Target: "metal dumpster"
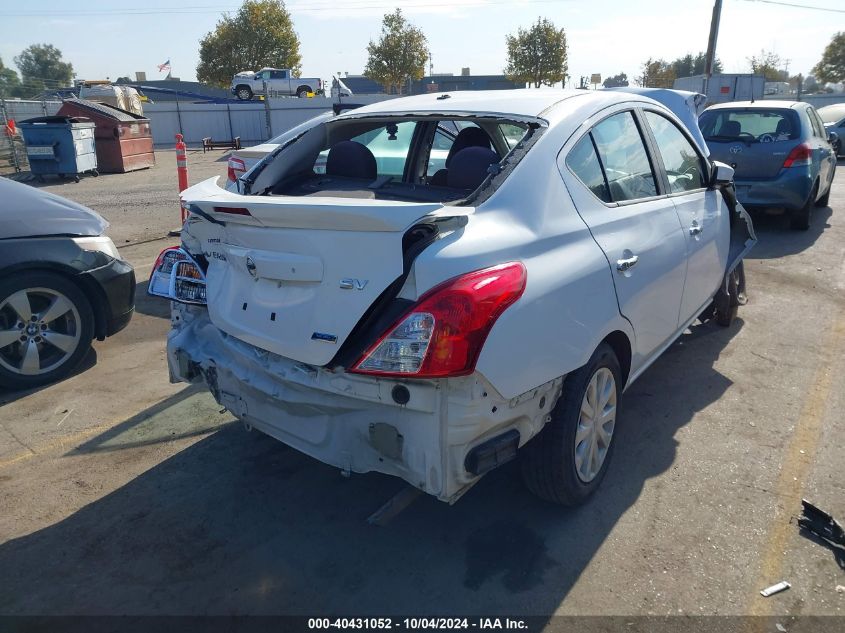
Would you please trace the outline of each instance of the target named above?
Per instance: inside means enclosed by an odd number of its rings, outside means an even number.
[[[26,151],[31,171],[38,179],[43,181],[43,176],[50,174],[62,177],[71,176],[78,182],[80,174],[87,173],[97,176],[97,156],[95,150],[94,135],[95,125],[90,119],[68,116],[46,116],[29,119],[18,123],[26,145]]]
[[[64,102],[58,112],[62,115],[87,117],[96,124],[96,148],[100,172],[122,173],[154,166],[155,158],[149,118],[106,104],[80,99],[69,99]]]

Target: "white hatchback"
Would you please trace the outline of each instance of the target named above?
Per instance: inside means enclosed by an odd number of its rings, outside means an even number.
[[[227,191],[210,179],[182,193],[190,214],[182,232],[182,246],[163,251],[154,269],[148,291],[173,299],[173,326],[167,341],[171,379],[206,383],[216,399],[245,423],[346,472],[376,471],[397,476],[444,501],[454,502],[487,472],[519,454],[527,486],[541,497],[567,505],[582,502],[598,487],[611,461],[623,392],[698,316],[729,325],[745,293],[741,259],[756,241],[749,217],[733,197],[730,166],[712,163],[677,115],[649,97],[619,92],[520,90],[421,95],[387,101],[314,122],[289,137]]]

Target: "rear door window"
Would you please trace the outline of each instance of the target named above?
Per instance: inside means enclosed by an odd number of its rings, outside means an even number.
[[[819,138],[826,139],[827,137],[825,130],[824,124],[817,112],[814,108],[810,107],[807,111],[810,118],[813,123],[813,127],[816,133]]]
[[[675,124],[661,115],[650,111],[645,111],[645,117],[654,135],[657,147],[667,173],[671,192],[675,193],[696,190],[707,186],[702,159],[692,144]]]
[[[657,188],[655,176],[647,154],[643,140],[632,112],[626,111],[611,116],[597,124],[592,131],[592,135],[600,161],[603,167],[611,199],[616,202],[646,198],[657,195]]]
[[[565,162],[567,166],[584,185],[597,197],[604,202],[611,202],[609,191],[593,142],[591,135],[587,134],[572,148],[566,158]]]

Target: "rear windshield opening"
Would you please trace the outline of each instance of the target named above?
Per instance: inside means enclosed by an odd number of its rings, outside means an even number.
[[[742,141],[749,144],[793,140],[800,137],[800,123],[797,113],[790,109],[743,108],[745,109],[718,109],[703,113],[699,120],[699,127],[707,141]]]
[[[303,196],[324,196],[433,202],[447,202],[463,199],[480,186],[487,176],[497,172],[502,161],[525,137],[530,124],[490,117],[420,118],[379,117],[327,121],[315,127],[277,155],[261,176],[259,186],[253,192],[268,195]]]

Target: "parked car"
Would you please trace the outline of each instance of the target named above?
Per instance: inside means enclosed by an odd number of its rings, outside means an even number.
[[[153,269],[148,292],[172,299],[172,329],[168,337],[168,362],[173,381],[204,382],[217,400],[246,424],[348,473],[374,471],[394,475],[444,501],[454,502],[487,472],[520,454],[527,487],[543,498],[566,505],[582,502],[597,489],[610,463],[624,392],[697,317],[711,315],[728,326],[744,294],[741,259],[755,241],[750,218],[732,196],[732,168],[707,160],[677,116],[654,100],[621,91],[468,91],[384,101],[323,120],[277,148],[239,181],[239,192],[223,190],[212,178],[183,192],[190,214],[182,232],[182,246],[164,249]],[[460,128],[451,145],[463,144],[442,166],[431,161],[442,128]],[[324,174],[313,168],[326,151]],[[384,140],[376,146],[363,142],[374,135]]]
[[[836,166],[836,159],[832,145],[837,137],[826,131],[819,115],[811,105],[801,102],[765,100],[754,102],[736,102],[711,106],[702,113],[699,124],[713,158],[729,164],[735,171],[735,181],[738,199],[745,207],[784,207],[790,215],[792,229],[804,230],[809,228],[813,208],[827,206]]]
[[[318,78],[308,78],[294,77],[291,69],[263,68],[257,72],[247,71],[237,73],[232,80],[230,88],[231,92],[240,100],[249,101],[256,95],[263,95],[272,98],[288,96],[295,96],[301,98],[307,97],[309,93],[315,93],[322,88],[322,80]],[[265,84],[267,93],[265,95]]]
[[[834,149],[836,153],[837,157],[843,156],[843,145],[842,141],[845,136],[845,103],[841,103],[820,107],[817,112],[821,118],[828,133],[835,133],[836,137],[833,141]]]
[[[103,233],[109,224],[94,211],[69,200],[5,178],[0,178],[0,295],[0,386],[12,389],[32,388],[58,380],[74,370],[90,349],[92,338],[103,340],[124,328],[129,322],[134,311],[135,276],[132,266],[122,259],[111,239]]]

